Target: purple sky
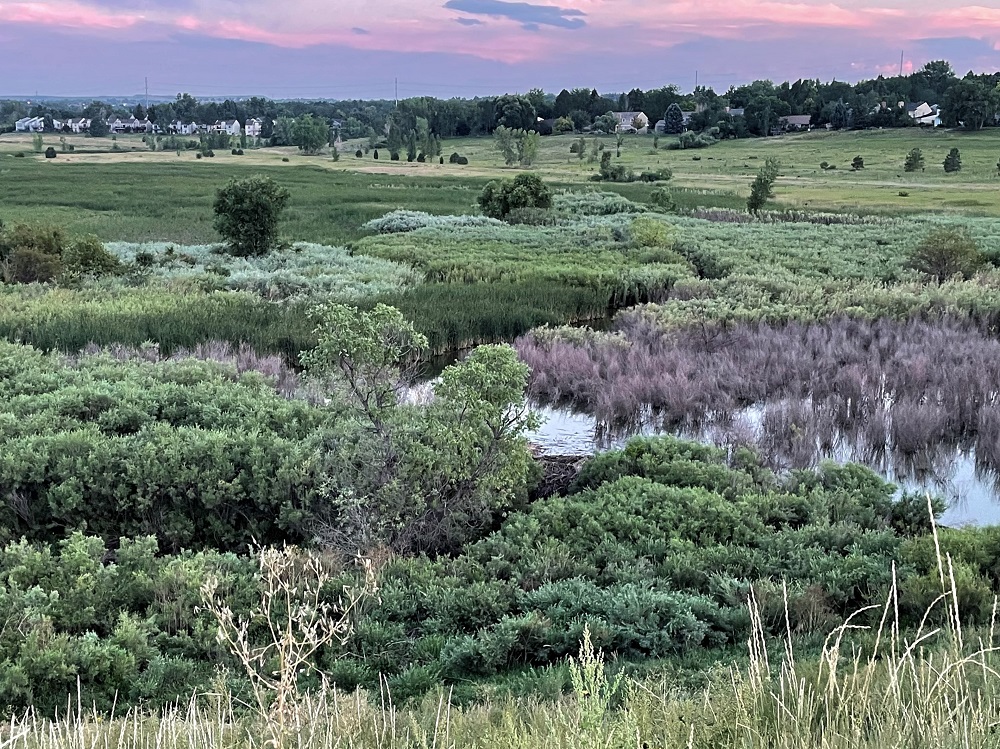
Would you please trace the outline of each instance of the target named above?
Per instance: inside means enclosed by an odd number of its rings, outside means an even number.
[[[111,0],[0,0],[0,94],[96,95],[140,93],[147,75],[152,94],[171,95],[184,90],[201,96],[261,94],[276,97],[392,98],[394,77],[399,79],[399,95],[460,96],[593,85],[603,92],[676,84],[689,91],[697,80],[722,92],[730,85],[759,78],[853,80],[898,72],[901,50],[907,72],[933,59],[949,58],[958,72],[1000,69],[1000,8],[956,0],[561,0],[555,2],[498,0]]]

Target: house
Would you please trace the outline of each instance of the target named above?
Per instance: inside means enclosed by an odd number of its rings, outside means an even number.
[[[194,122],[185,122],[182,120],[176,120],[168,125],[168,131],[175,134],[186,135],[190,135],[197,134],[200,130],[200,126]]]
[[[128,132],[137,133],[151,133],[154,129],[154,125],[147,117],[142,120],[137,119],[133,114],[125,125]]]
[[[129,124],[129,119],[114,115],[107,119],[108,131],[115,134],[125,133]]]
[[[80,133],[86,133],[89,129],[91,122],[91,120],[87,118],[73,118],[65,122],[71,132],[79,134]]]
[[[917,124],[935,127],[940,126],[942,123],[940,116],[940,108],[936,105],[931,105],[926,102],[913,102],[909,103],[900,103],[901,107],[905,107],[907,113]]]
[[[785,132],[790,132],[808,130],[811,128],[812,115],[790,115],[777,118],[779,127]]]
[[[41,132],[44,128],[44,118],[40,117],[26,117],[15,122],[15,130],[18,132]]]
[[[247,119],[244,125],[244,132],[249,137],[259,137],[260,135],[263,123],[261,119],[255,118]]]
[[[626,132],[631,133],[644,132],[648,129],[649,121],[648,117],[642,112],[611,112],[617,121],[616,132]]]
[[[226,133],[231,136],[239,136],[242,129],[240,123],[236,120],[227,120],[223,121],[218,121],[209,128],[214,132]]]
[[[733,117],[740,117],[745,116],[745,108],[734,108],[726,107],[726,113]]]

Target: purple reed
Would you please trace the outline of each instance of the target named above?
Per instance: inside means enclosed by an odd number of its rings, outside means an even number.
[[[865,320],[841,317],[822,323],[757,324],[708,329],[696,327],[665,331],[648,319],[635,315],[624,318],[617,340],[599,335],[562,340],[550,333],[526,335],[514,342],[520,356],[532,369],[532,394],[540,400],[570,402],[606,422],[624,422],[644,409],[653,409],[671,430],[693,432],[719,415],[718,431],[726,432],[726,415],[753,406],[764,407],[759,428],[762,446],[774,451],[790,466],[806,464],[808,454],[831,454],[844,436],[875,456],[888,450],[910,457],[943,443],[953,444],[978,437],[986,460],[1000,465],[1000,343],[969,321]]]

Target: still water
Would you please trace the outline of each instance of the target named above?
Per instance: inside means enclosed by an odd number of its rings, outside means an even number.
[[[910,456],[894,456],[883,450],[876,451],[845,435],[839,435],[832,450],[819,450],[808,460],[789,461],[776,467],[815,465],[822,460],[833,460],[840,463],[853,462],[864,464],[904,491],[935,494],[943,497],[950,505],[941,522],[951,526],[1000,524],[1000,489],[996,475],[977,467],[974,449],[957,446],[940,446],[930,454]],[[593,416],[565,407],[535,404],[534,409],[544,420],[541,427],[528,437],[542,453],[565,455],[587,455],[599,451],[623,447],[632,436],[668,434],[724,446],[723,433],[710,425],[685,429],[665,429],[653,419],[646,419],[614,429],[598,422]],[[759,431],[763,408],[750,408],[734,417],[744,421],[750,432]]]

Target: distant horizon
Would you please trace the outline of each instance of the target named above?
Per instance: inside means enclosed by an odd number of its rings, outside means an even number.
[[[393,101],[396,83],[391,81],[376,88],[391,88],[389,94],[374,95],[359,94],[351,95],[321,94],[291,96],[278,93],[246,92],[211,93],[199,91],[195,88],[183,88],[170,93],[149,91],[148,100],[160,102],[172,101],[179,95],[187,93],[200,100],[222,101],[226,99],[241,100],[257,97],[278,101],[348,101]],[[687,88],[673,81],[665,81],[658,84],[632,84],[622,87],[605,87],[584,83],[554,87],[533,86],[516,88],[502,87],[476,93],[450,94],[412,89],[404,94],[407,83],[399,82],[399,100],[420,97],[475,99],[516,93],[523,94],[537,87],[554,96],[564,89],[595,89],[602,95],[623,94],[635,88],[650,90],[676,84],[681,94],[691,94],[695,88],[694,82]],[[48,93],[41,91],[35,93],[0,93],[0,100],[99,101],[122,99],[141,100],[148,96],[142,91],[131,93]],[[798,80],[815,80],[816,76],[792,75],[780,77],[741,79],[722,86],[715,86],[699,81],[698,85],[711,88],[721,96],[731,88],[766,79],[777,85],[787,82],[792,83]],[[883,73],[873,76],[819,78],[821,83],[839,82],[853,84],[874,79],[881,75],[887,79],[899,76],[898,72],[889,74]],[[1000,72],[1000,59],[997,67],[966,71],[955,69],[955,74],[961,78],[967,73],[988,74]],[[904,70],[903,76],[911,75],[933,60],[929,59],[910,70]]]
[[[366,4],[296,0],[275,4],[260,0],[18,0],[0,3],[0,84],[19,100],[42,96],[74,98],[134,97],[107,91],[142,92],[148,76],[151,94],[167,97],[183,91],[202,98],[263,96],[286,99],[392,99],[397,77],[400,98],[424,95],[446,98],[583,87],[609,92],[674,84],[689,92],[697,81],[718,91],[758,79],[854,82],[900,72],[912,72],[931,60],[948,59],[958,74],[1000,70],[1000,10],[965,0],[666,0],[654,4],[637,0],[372,0]]]

